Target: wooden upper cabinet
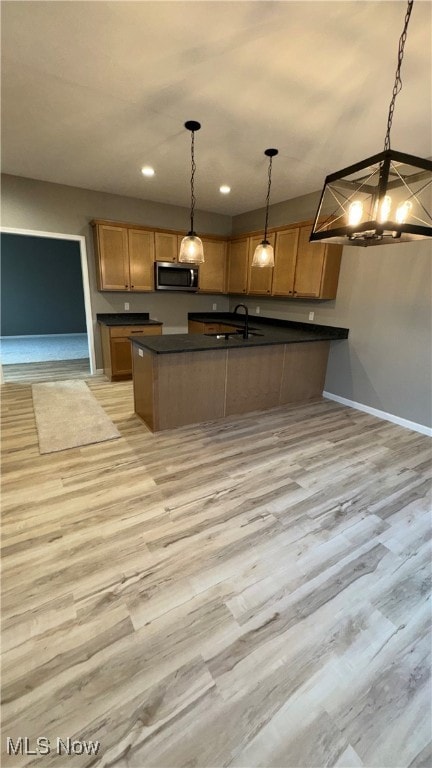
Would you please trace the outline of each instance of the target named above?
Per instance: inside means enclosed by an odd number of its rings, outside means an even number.
[[[97,261],[97,280],[99,290],[116,291],[130,290],[129,260],[128,249],[128,230],[124,227],[112,226],[103,224],[95,226],[95,245]]]
[[[171,262],[176,262],[178,259],[178,237],[176,233],[154,232],[155,242],[155,253],[154,257],[156,261]]]
[[[202,238],[205,262],[199,265],[199,291],[210,293],[224,293],[226,290],[226,274],[227,252],[227,243],[224,241],[213,241]]]
[[[310,243],[309,238],[312,226],[307,225],[299,228],[299,238],[294,283],[293,296],[300,298],[305,297],[329,299],[335,298],[337,289],[342,251],[342,247],[338,245],[331,245],[323,243]]]
[[[154,233],[141,230],[128,229],[128,240],[130,279],[130,291],[152,291],[154,287]]]
[[[248,294],[259,295],[271,295],[273,272],[273,267],[252,267],[252,261],[256,247],[263,241],[263,235],[249,237],[248,282]],[[270,244],[274,247],[275,241],[275,234],[270,234],[266,237]]]
[[[276,232],[275,249],[275,264],[273,272],[273,279],[271,292],[273,296],[293,296],[294,281],[299,234],[299,228],[293,228]]]
[[[247,289],[248,275],[248,237],[229,242],[228,259],[228,282],[227,289],[228,293],[235,293],[239,294],[246,293]]]
[[[125,226],[96,223],[94,227],[98,290],[104,291],[133,291],[140,292],[153,290],[154,238],[153,232]]]

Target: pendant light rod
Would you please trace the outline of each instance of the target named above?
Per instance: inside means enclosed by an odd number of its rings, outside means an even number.
[[[260,268],[267,267],[274,267],[274,251],[273,247],[267,239],[267,235],[269,212],[269,206],[271,185],[272,167],[272,158],[278,154],[278,149],[270,148],[264,151],[265,156],[269,157],[268,178],[268,183],[266,201],[266,209],[265,220],[264,237],[260,244],[256,246],[252,261],[252,267],[256,267]]]
[[[194,264],[200,264],[204,262],[204,252],[202,240],[196,234],[194,230],[194,212],[196,200],[195,198],[194,181],[196,167],[194,153],[194,144],[195,132],[201,129],[201,125],[199,122],[190,120],[184,123],[184,127],[191,132],[191,177],[190,181],[191,193],[190,229],[187,235],[181,240],[178,260],[183,263]]]
[[[407,36],[407,31],[414,0],[408,0],[408,4],[402,33],[399,41],[397,65],[391,101],[389,107],[387,129],[384,145],[384,151],[390,150],[390,133],[395,106],[396,97],[402,88],[401,67],[404,54],[404,49]]]
[[[269,206],[271,185],[272,165],[272,158],[278,154],[278,150],[274,148],[269,148],[264,151],[264,154],[269,157],[268,180],[268,185],[266,201],[266,214],[265,219],[264,242],[268,241],[267,240],[267,235],[269,212]]]
[[[187,121],[184,125],[187,130],[191,131],[191,200],[190,223],[190,230],[189,235],[194,234],[194,211],[196,200],[194,190],[194,179],[196,168],[194,153],[194,136],[196,131],[200,130],[201,126],[200,122],[194,121]]]

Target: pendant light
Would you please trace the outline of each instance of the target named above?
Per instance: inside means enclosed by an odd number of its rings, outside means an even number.
[[[194,178],[196,167],[194,156],[194,135],[201,127],[200,123],[195,121],[187,121],[184,125],[187,130],[191,131],[191,202],[190,225],[190,230],[186,236],[181,241],[179,256],[179,261],[191,264],[199,264],[204,262],[204,258],[203,245],[201,240],[196,234],[194,230],[194,210],[195,206],[194,183]]]
[[[252,267],[274,267],[274,251],[272,246],[267,239],[267,234],[269,210],[270,191],[271,187],[272,161],[273,157],[278,154],[278,149],[270,148],[264,151],[265,156],[269,157],[268,180],[268,185],[266,203],[266,209],[265,224],[264,237],[261,243],[256,247],[252,262]]]
[[[314,241],[364,246],[404,242],[432,237],[432,161],[392,150],[390,144],[390,134],[396,98],[402,87],[401,68],[410,17],[414,0],[408,0],[403,30],[399,42],[397,65],[394,85],[389,108],[384,148],[382,152],[326,177],[310,239]]]

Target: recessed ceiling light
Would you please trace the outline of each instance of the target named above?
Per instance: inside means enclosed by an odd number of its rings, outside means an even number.
[[[149,166],[144,166],[141,170],[143,175],[149,177],[150,177],[155,175],[155,172],[153,168]]]
[[[220,192],[223,194],[227,194],[230,193],[231,189],[228,185],[222,185],[220,188]]]

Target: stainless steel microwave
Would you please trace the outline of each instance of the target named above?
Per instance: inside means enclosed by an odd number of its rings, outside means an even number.
[[[169,262],[155,262],[155,290],[185,291],[197,291],[199,286],[198,280],[199,278],[199,267],[190,267],[185,264]]]

